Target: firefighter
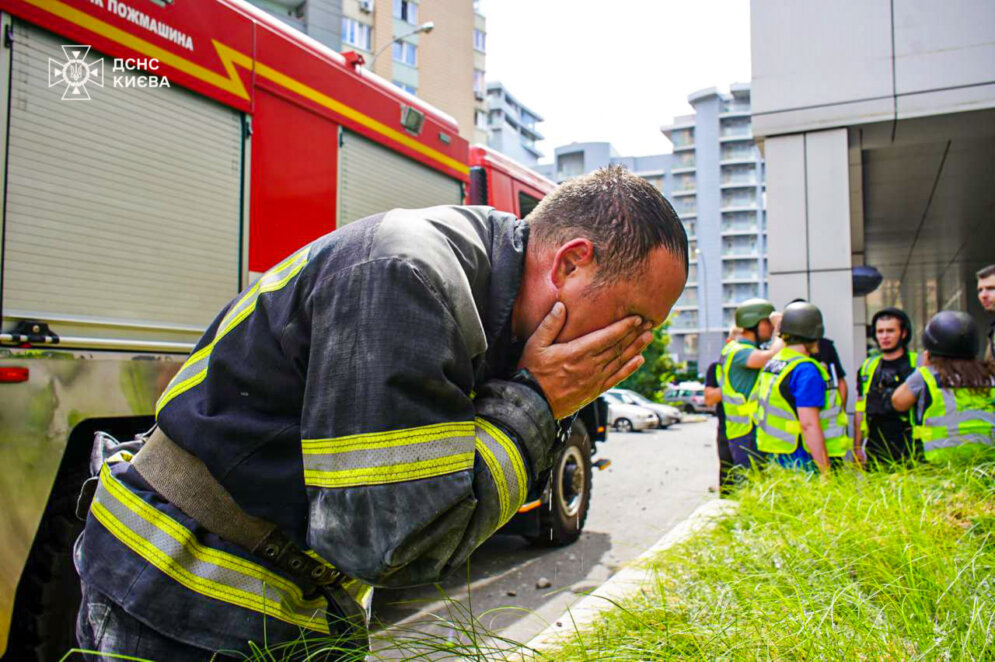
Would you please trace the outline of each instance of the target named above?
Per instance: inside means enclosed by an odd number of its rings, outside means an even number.
[[[687,237],[677,214],[653,186],[617,166],[571,180],[548,195],[524,222],[486,207],[439,207],[385,212],[353,223],[311,243],[281,262],[223,309],[157,402],[157,426],[136,456],[122,451],[103,466],[75,557],[84,589],[76,631],[83,649],[156,660],[208,659],[215,650],[249,655],[250,644],[275,648],[303,637],[348,649],[350,636],[362,647],[373,586],[406,586],[439,581],[512,516],[529,495],[537,495],[574,412],[640,367],[654,327],[663,322],[687,281]],[[282,647],[276,656],[287,660],[306,652]]]
[[[865,359],[857,375],[858,399],[856,404],[854,457],[860,464],[866,463],[867,457],[878,462],[922,458],[921,445],[914,442],[909,414],[895,411],[891,403],[891,395],[916,369],[918,354],[907,349],[911,336],[911,322],[903,310],[888,307],[876,312],[872,318],[871,324],[880,353]]]
[[[833,387],[830,374],[821,363],[811,358],[824,331],[821,311],[811,303],[797,302],[785,307],[780,324],[780,337],[785,346],[766,364],[761,372],[754,396],[756,402],[757,444],[760,451],[770,454],[774,461],[783,466],[804,468],[810,470],[816,467],[824,474],[830,471],[830,458],[843,458],[851,446],[846,427],[846,416],[839,391]]]
[[[776,329],[770,318],[775,311],[773,304],[765,299],[753,298],[742,302],[735,311],[735,324],[742,329],[740,338],[726,344],[720,355],[720,367],[718,371],[721,393],[721,403],[724,415],[724,428],[734,465],[740,467],[747,467],[762,458],[757,452],[755,428],[752,417],[754,406],[750,399],[761,369],[784,345],[777,339],[768,350],[760,350],[758,346],[771,340]]]
[[[923,444],[925,457],[928,461],[939,462],[970,454],[980,447],[991,448],[995,443],[995,363],[976,359],[980,335],[973,319],[968,314],[957,311],[940,311],[929,320],[923,332],[924,362],[892,395],[893,408],[901,412],[911,411],[915,406],[913,436]]]

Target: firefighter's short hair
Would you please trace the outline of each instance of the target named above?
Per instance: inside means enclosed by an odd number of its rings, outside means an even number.
[[[557,246],[576,237],[584,237],[593,242],[598,268],[597,282],[604,284],[630,277],[643,267],[648,254],[654,249],[661,246],[683,261],[687,276],[689,259],[687,235],[678,215],[657,188],[644,179],[633,174],[621,166],[610,166],[565,182],[548,194],[527,217],[531,227],[530,240],[535,246],[546,247]]]

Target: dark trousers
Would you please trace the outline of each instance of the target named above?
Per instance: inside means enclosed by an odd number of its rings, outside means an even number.
[[[756,443],[756,433],[755,428],[748,434],[740,437],[732,438],[728,441],[734,465],[738,467],[748,468],[755,464],[760,464],[763,460],[763,455],[758,451]]]
[[[731,487],[729,473],[734,465],[734,462],[728,440],[725,435],[720,423],[716,439],[717,445],[717,451],[719,463],[719,476],[718,481],[720,494],[725,495],[729,493]]]
[[[912,429],[907,421],[890,418],[879,419],[869,415],[868,420],[868,432],[864,449],[870,464],[886,464],[911,460],[924,461],[924,453],[921,441],[912,439]]]
[[[109,654],[158,662],[217,661],[236,659],[220,655],[213,651],[199,648],[168,638],[131,616],[107,597],[83,584],[83,595],[76,628],[79,648],[90,653],[84,655],[84,659],[93,662],[117,662],[122,657],[113,657]]]

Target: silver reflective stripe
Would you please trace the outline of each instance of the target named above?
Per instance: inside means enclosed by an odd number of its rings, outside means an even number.
[[[770,425],[766,419],[765,419],[758,422],[758,424],[763,431],[769,435],[786,442],[793,443],[797,443],[797,435],[789,433]]]
[[[302,439],[302,450],[305,484],[312,487],[339,488],[400,482],[437,476],[471,469],[474,461],[474,422],[467,421],[443,423],[385,432],[361,434],[327,439]]]
[[[274,617],[289,623],[328,633],[328,625],[326,620],[327,602],[324,598],[304,600],[301,589],[287,579],[243,558],[202,544],[191,531],[165,513],[159,511],[136,495],[111,475],[106,465],[100,478],[91,511],[96,519],[117,539],[164,574],[193,592]]]
[[[508,521],[525,501],[527,485],[524,463],[518,449],[508,436],[487,421],[478,418],[475,447],[491,474],[498,495],[500,518],[500,525]]]
[[[797,420],[794,413],[786,410],[774,404],[768,400],[762,402],[761,407],[766,410],[770,414],[776,414],[778,418],[791,421]]]
[[[948,437],[931,441],[924,442],[924,448],[925,452],[947,448],[955,447],[967,444],[995,445],[995,440],[991,435],[973,434],[966,434],[953,437]]]
[[[750,417],[737,415],[726,412],[725,414],[725,418],[727,422],[742,424],[751,424],[751,420]]]

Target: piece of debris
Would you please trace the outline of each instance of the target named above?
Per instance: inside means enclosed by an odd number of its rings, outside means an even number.
[[[577,559],[576,555],[572,553],[571,552],[568,556],[568,560],[571,561],[576,561]]]
[[[708,492],[713,493],[714,493],[717,491],[715,487],[713,486],[709,486],[708,488]]]
[[[510,597],[514,597],[517,596],[517,591],[513,590],[508,590],[506,593],[506,595]]]
[[[537,580],[535,585],[537,589],[543,589],[548,588],[552,586],[552,582],[548,578],[544,577],[541,577]]]
[[[562,623],[561,621],[557,621],[556,624],[557,627],[562,627]]]

